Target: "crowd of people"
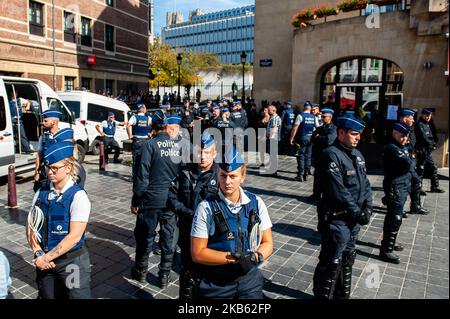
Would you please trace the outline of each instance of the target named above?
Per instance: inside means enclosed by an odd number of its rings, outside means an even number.
[[[217,101],[207,100],[203,106],[197,101],[185,100],[181,109],[174,109],[167,100],[151,115],[142,101],[136,105],[137,112],[128,123],[118,123],[111,113],[97,129],[113,144],[116,125],[126,125],[132,144],[132,162],[133,191],[131,195],[131,213],[136,216],[135,238],[136,242],[135,262],[131,270],[131,277],[140,282],[147,282],[149,254],[153,251],[158,223],[161,255],[158,277],[159,286],[164,290],[170,282],[175,251],[180,247],[182,264],[179,283],[181,299],[215,298],[263,299],[263,277],[258,268],[273,252],[270,212],[260,197],[242,188],[247,170],[238,140],[225,134],[227,129],[265,128],[266,149],[261,151],[260,166],[272,166],[273,153],[280,147],[280,153],[297,157],[297,182],[306,182],[314,166],[314,185],[310,200],[317,204],[318,228],[322,238],[319,259],[314,275],[313,291],[316,298],[350,298],[352,267],[356,257],[356,243],[361,226],[369,224],[373,209],[372,194],[364,157],[357,148],[367,123],[352,112],[343,112],[338,116],[330,104],[322,106],[306,101],[301,112],[295,112],[291,102],[264,104],[260,112],[250,98],[244,102],[222,99]],[[85,178],[82,165],[77,162],[72,130],[58,128],[59,112],[50,110],[43,113],[45,134],[41,140],[36,165],[36,192],[27,223],[27,237],[35,257],[36,275],[40,298],[90,298],[89,254],[85,244],[85,231],[90,211],[90,202],[83,188]],[[431,123],[433,109],[422,109],[418,123],[414,125],[416,111],[405,107],[400,110],[384,152],[384,203],[387,207],[379,258],[392,263],[400,263],[400,258],[394,252],[404,249],[396,240],[403,218],[407,218],[404,208],[407,196],[411,196],[410,214],[429,214],[421,205],[420,197],[427,194],[421,189],[425,171],[431,178],[431,192],[441,193],[436,167],[431,155],[437,144],[437,137]],[[81,284],[76,287],[65,286],[66,274],[63,269],[71,263],[80,266]],[[192,134],[196,125],[200,125],[201,136],[199,145],[193,145],[193,139],[180,133],[182,128]],[[217,128],[222,134],[221,142],[208,132],[208,128]],[[271,154],[269,163],[265,161],[265,153]],[[119,163],[117,152],[114,162]]]

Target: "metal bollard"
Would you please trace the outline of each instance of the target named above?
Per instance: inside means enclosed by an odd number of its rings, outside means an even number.
[[[103,142],[100,142],[100,151],[99,166],[99,170],[102,171],[106,171],[105,153],[104,144]]]
[[[14,165],[10,165],[8,169],[8,203],[6,207],[9,208],[18,208],[17,199],[16,184],[15,169]]]

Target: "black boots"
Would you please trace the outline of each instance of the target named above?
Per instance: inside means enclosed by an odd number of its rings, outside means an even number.
[[[430,191],[430,193],[444,193],[446,192],[438,187],[432,187]]]
[[[171,274],[159,274],[158,279],[160,288],[163,289],[165,289],[168,285],[171,280],[170,275]]]
[[[383,232],[383,239],[381,243],[380,254],[380,258],[384,261],[396,264],[400,264],[400,259],[398,255],[393,252],[395,249],[395,243],[398,232]]]
[[[316,268],[313,279],[313,288],[314,298],[319,299],[332,299],[337,277],[338,277],[341,265],[340,263],[330,263],[326,264],[319,261],[319,263]]]
[[[131,278],[139,282],[144,283],[146,282],[147,271],[143,270],[139,270],[134,267],[133,266],[131,273]]]
[[[415,206],[411,206],[410,213],[411,214],[429,215],[429,211],[423,208],[422,206],[418,205],[413,205]]]
[[[349,254],[344,252],[342,256],[342,263],[341,270],[337,278],[335,288],[333,295],[334,299],[350,299],[351,289],[352,269],[355,259],[356,255],[356,251],[354,251]]]

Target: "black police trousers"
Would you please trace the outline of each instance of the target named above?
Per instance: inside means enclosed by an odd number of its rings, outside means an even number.
[[[171,211],[164,208],[144,209],[139,210],[136,221],[136,225],[134,232],[136,243],[136,247],[135,268],[139,271],[146,272],[148,268],[148,262],[149,254],[152,250],[158,222],[160,223],[159,235],[160,235],[159,243],[161,250],[161,261],[159,267],[159,276],[169,274],[172,268],[175,245],[174,240],[174,236],[177,226],[176,215]]]
[[[30,144],[29,143],[24,127],[23,123],[21,121],[20,125],[17,123],[15,119],[13,121],[13,130],[15,139],[17,154],[19,150],[19,142],[20,144],[22,153],[26,153],[31,152]],[[20,131],[20,142],[19,139],[19,129]]]
[[[55,260],[56,268],[42,271],[36,268],[36,281],[38,288],[38,299],[91,299],[91,289],[90,285],[91,279],[91,273],[89,253],[85,248],[81,248],[83,251],[76,251],[62,256]],[[81,254],[75,257],[69,257],[73,254],[81,252]]]
[[[132,147],[132,172],[133,176],[136,170],[136,165],[141,162],[142,145],[149,139],[145,138],[133,138]]]
[[[326,299],[349,299],[351,291],[351,279],[352,269],[356,256],[355,248],[360,229],[360,224],[351,224],[343,220],[333,220],[328,222],[323,221],[319,221],[318,229],[321,235],[321,250],[319,256],[319,262],[316,267],[313,279],[313,292],[315,298]]]
[[[109,160],[108,154],[109,156],[109,154],[114,152],[114,161],[117,161],[119,158],[120,153],[120,149],[119,145],[116,140],[112,137],[104,136],[103,138],[105,154],[105,160],[108,164]]]
[[[433,160],[431,152],[422,152],[419,157],[418,155],[417,162],[417,172],[420,178],[423,179],[425,174],[429,174],[431,182],[431,189],[439,188],[439,184],[438,173],[437,167]]]
[[[411,209],[416,208],[421,206],[420,197],[420,193],[422,189],[422,183],[421,179],[415,170],[412,172],[411,183],[411,188],[410,197],[411,201],[410,205]]]
[[[179,283],[179,299],[193,299],[197,297],[197,282],[198,276],[197,272],[196,265],[192,260],[192,257],[190,247],[190,242],[191,240],[190,235],[192,224],[193,216],[181,216],[178,224],[179,230],[179,234],[178,245],[181,251],[181,269]]]
[[[310,171],[312,158],[312,149],[311,136],[304,136],[299,138],[300,149],[297,158],[297,167],[298,173],[297,171],[298,176],[302,175],[306,175]]]
[[[219,280],[201,279],[199,286],[199,297],[209,299],[263,299],[263,287],[264,277],[256,266],[245,275],[238,278],[236,281],[226,282]]]

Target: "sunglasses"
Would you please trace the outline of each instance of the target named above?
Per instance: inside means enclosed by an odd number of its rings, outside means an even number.
[[[58,166],[60,167],[56,166],[45,165],[45,167],[49,170],[50,170],[55,174],[62,168],[66,166],[67,165]]]

